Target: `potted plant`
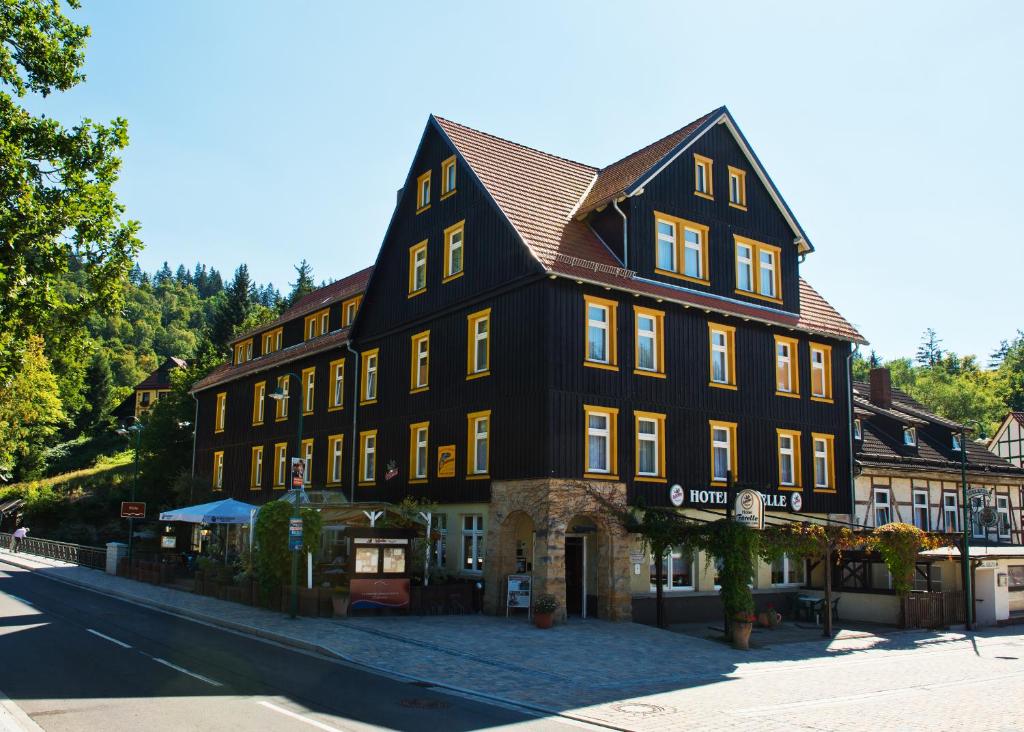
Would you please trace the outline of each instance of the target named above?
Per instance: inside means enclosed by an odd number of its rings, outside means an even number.
[[[350,600],[350,592],[348,586],[338,586],[333,589],[331,599],[334,617],[339,617],[343,618],[347,617]]]
[[[544,594],[539,596],[534,603],[533,608],[534,624],[541,629],[548,629],[552,627],[554,620],[554,615],[560,606],[554,595],[548,594]]]
[[[756,618],[750,611],[741,611],[734,614],[732,620],[732,638],[733,646],[738,649],[745,650],[749,649],[749,640],[752,630],[753,624]]]

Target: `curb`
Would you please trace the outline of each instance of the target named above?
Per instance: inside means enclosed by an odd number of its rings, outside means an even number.
[[[315,643],[255,627],[148,599],[115,590],[101,590],[86,583],[69,578],[53,576],[40,570],[61,568],[59,566],[41,567],[19,563],[10,552],[6,551],[0,553],[0,560],[38,574],[46,579],[89,591],[162,612],[268,641],[342,661],[352,666],[375,674],[446,690],[480,701],[499,706],[510,707],[538,716],[557,717],[620,732],[631,732],[629,728],[616,726],[610,723],[570,714],[540,705],[529,704],[435,680],[395,671],[354,659],[346,655]],[[394,640],[433,648],[429,644],[412,642],[398,636],[370,629],[352,627],[348,629]],[[468,654],[463,655],[478,660]]]

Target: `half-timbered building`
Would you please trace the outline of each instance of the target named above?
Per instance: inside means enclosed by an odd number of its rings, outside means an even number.
[[[989,440],[988,447],[990,451],[1017,466],[1024,467],[1024,412],[1010,411]]]

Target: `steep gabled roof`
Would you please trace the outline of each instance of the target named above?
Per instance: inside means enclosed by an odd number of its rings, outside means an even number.
[[[169,389],[171,385],[169,373],[172,369],[186,367],[189,363],[185,360],[174,356],[166,358],[160,366],[149,374],[143,381],[136,385],[135,390]]]

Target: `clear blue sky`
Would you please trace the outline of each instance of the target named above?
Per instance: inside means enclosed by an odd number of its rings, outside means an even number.
[[[1024,199],[1024,148],[1018,138],[1024,111],[1024,3],[856,3],[536,2],[495,3],[187,2],[87,2],[75,17],[92,25],[84,86],[42,105],[61,119],[127,117],[132,138],[118,190],[132,217],[142,221],[143,268],[203,260],[228,274],[243,260],[256,280],[286,288],[298,259],[308,258],[317,280],[337,278],[372,262],[427,117],[432,112],[549,152],[595,165],[606,164],[726,103],[816,246],[802,272],[887,357],[913,353],[926,326],[935,328],[949,349],[986,356],[1020,326],[1023,242],[1015,214]]]

